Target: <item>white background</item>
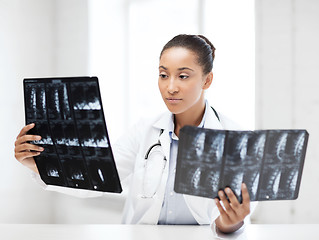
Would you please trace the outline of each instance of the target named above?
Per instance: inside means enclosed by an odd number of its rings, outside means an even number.
[[[205,34],[216,47],[216,60],[214,66],[214,83],[207,93],[208,100],[216,109],[226,114],[246,128],[305,128],[311,133],[299,200],[294,201],[270,202],[260,204],[253,217],[253,222],[266,223],[319,223],[319,211],[313,204],[319,193],[310,187],[319,184],[319,178],[317,173],[319,152],[316,143],[319,139],[318,120],[319,89],[317,76],[319,48],[319,14],[319,2],[315,0],[255,0],[238,1],[232,0],[221,1],[213,0],[104,0],[0,0],[0,144],[1,155],[0,166],[0,223],[119,223],[124,198],[78,199],[52,192],[44,191],[31,181],[29,171],[21,166],[14,158],[13,151],[14,140],[24,122],[23,92],[22,81],[24,77],[69,76],[94,75],[99,76],[108,129],[112,141],[125,132],[129,126],[141,117],[157,114],[165,109],[157,88],[157,67],[160,50],[167,41],[179,33]]]

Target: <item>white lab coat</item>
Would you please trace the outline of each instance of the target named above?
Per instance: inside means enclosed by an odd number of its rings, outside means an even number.
[[[129,185],[128,194],[124,209],[122,222],[126,224],[157,224],[161,211],[168,175],[168,166],[170,154],[170,139],[168,127],[172,119],[172,113],[168,112],[150,120],[143,120],[130,129],[129,132],[119,139],[112,147],[113,152],[122,185],[124,186]],[[148,165],[148,169],[155,172],[148,175],[153,176],[147,183],[143,182],[144,174],[145,155],[149,147],[160,140],[162,152],[167,158],[167,163],[165,168],[161,175],[161,180],[155,195],[151,198],[143,198],[143,187],[146,184],[151,184],[158,182],[159,171],[163,171],[157,166],[152,168],[152,165]],[[217,207],[212,199],[188,195],[184,195],[185,202],[196,221],[200,224],[211,224],[219,214]],[[212,129],[230,129],[235,130],[240,128],[220,113],[219,114],[220,122],[213,111],[209,106],[206,116],[204,127]],[[81,197],[94,197],[103,195],[103,193],[92,191],[81,191],[72,189],[53,186],[47,186],[41,183],[47,190],[52,190]],[[152,161],[163,161],[163,155],[156,153],[153,157],[159,159],[152,159]],[[160,135],[161,128],[165,131]],[[35,176],[40,183],[39,177]]]

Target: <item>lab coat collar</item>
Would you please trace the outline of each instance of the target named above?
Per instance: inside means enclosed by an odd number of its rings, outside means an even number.
[[[207,102],[206,104],[208,105],[206,118],[204,124],[204,128],[213,129],[224,129],[220,121],[217,117],[214,111]]]
[[[173,124],[172,119],[173,121],[173,114],[170,112],[165,112],[165,113],[161,115],[159,119],[153,124],[153,127],[160,129],[166,130],[170,130],[171,129],[173,125],[171,124]]]

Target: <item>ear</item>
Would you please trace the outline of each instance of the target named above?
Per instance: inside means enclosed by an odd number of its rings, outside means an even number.
[[[209,88],[213,80],[213,72],[210,72],[210,74],[209,72],[205,78],[205,81],[203,87],[201,87],[205,90]]]

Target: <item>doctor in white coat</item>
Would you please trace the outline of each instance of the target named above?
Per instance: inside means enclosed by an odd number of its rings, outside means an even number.
[[[113,152],[121,181],[124,185],[128,185],[128,195],[123,214],[123,223],[134,224],[214,224],[219,230],[226,233],[238,230],[243,224],[244,220],[250,213],[250,203],[248,191],[243,183],[242,188],[243,202],[239,203],[233,192],[228,188],[219,192],[220,200],[180,194],[173,192],[179,131],[183,126],[188,125],[214,129],[239,129],[234,123],[221,114],[214,111],[204,97],[205,90],[209,88],[213,79],[212,69],[215,49],[208,39],[200,35],[178,35],[169,41],[164,47],[160,55],[158,85],[163,99],[169,111],[154,118],[142,120],[134,126],[121,138],[113,146]],[[19,162],[33,170],[35,179],[47,190],[52,190],[83,197],[101,196],[100,192],[77,190],[58,187],[47,186],[41,181],[33,157],[40,154],[44,149],[28,143],[28,141],[37,140],[42,137],[26,134],[35,124],[31,124],[24,127],[19,134],[15,143],[15,157]]]

